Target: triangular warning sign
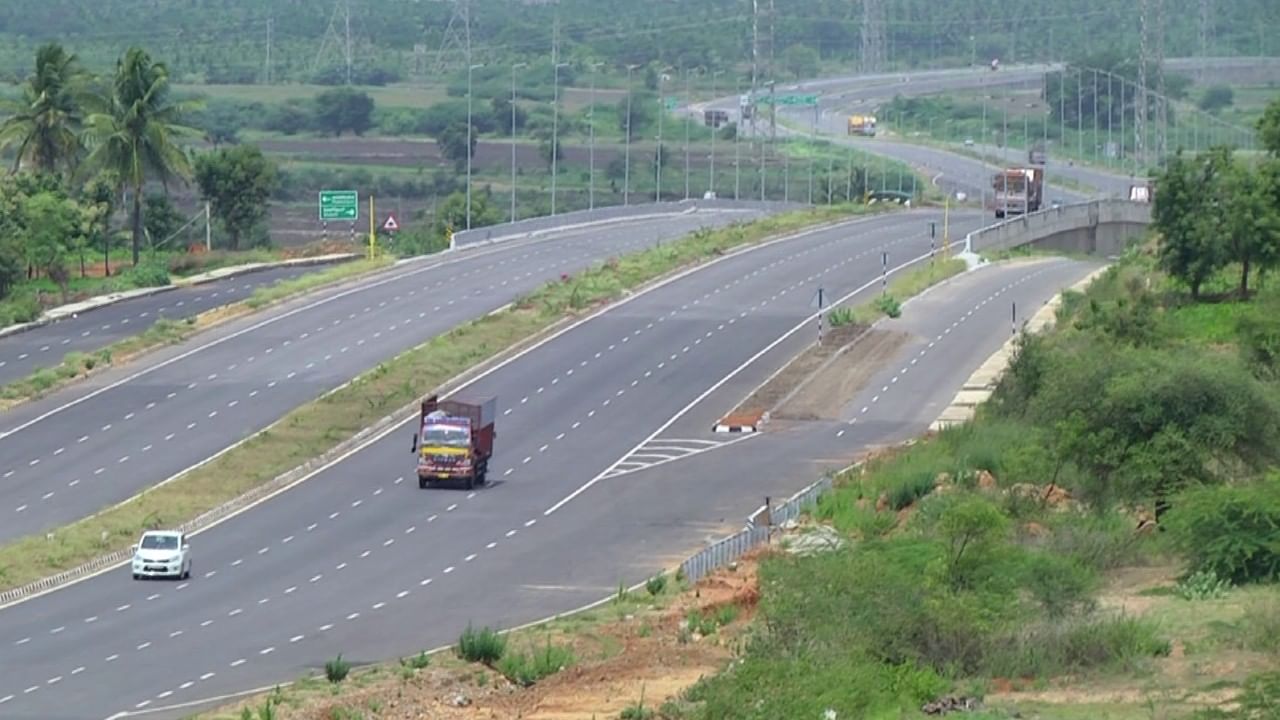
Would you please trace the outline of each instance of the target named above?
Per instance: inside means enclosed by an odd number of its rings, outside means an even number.
[[[389,231],[394,231],[399,229],[399,225],[394,215],[395,214],[390,214],[387,218],[383,225],[383,229]]]

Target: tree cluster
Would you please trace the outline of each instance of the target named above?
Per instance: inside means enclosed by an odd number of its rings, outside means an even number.
[[[1157,180],[1153,220],[1160,234],[1159,257],[1162,269],[1188,286],[1194,299],[1199,299],[1204,283],[1228,265],[1239,269],[1238,294],[1247,299],[1252,272],[1265,273],[1280,264],[1280,101],[1272,102],[1259,124],[1259,135],[1271,155],[1260,162],[1241,158],[1225,147],[1217,147],[1200,156],[1187,156],[1179,152]]]
[[[195,158],[180,142],[199,133],[183,122],[197,105],[172,99],[168,68],[139,48],[130,48],[118,60],[113,75],[97,78],[86,71],[77,58],[53,42],[38,49],[33,70],[22,85],[20,99],[8,101],[0,128],[0,149],[12,150],[15,159],[10,175],[0,186],[0,291],[7,291],[22,274],[43,273],[66,290],[69,259],[79,255],[82,267],[87,249],[102,247],[110,273],[111,221],[118,199],[124,196],[129,208],[133,263],[136,267],[145,238],[153,245],[162,243],[186,221],[167,200],[169,185],[195,178],[205,199],[212,203],[235,248],[242,236],[261,221],[275,180],[272,166],[256,148],[240,148]],[[146,189],[158,183],[167,194],[147,196]]]

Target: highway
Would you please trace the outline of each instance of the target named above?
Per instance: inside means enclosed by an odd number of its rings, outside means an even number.
[[[467,391],[498,396],[498,449],[490,486],[476,491],[417,490],[409,444],[411,428],[405,424],[304,483],[194,538],[195,572],[188,583],[132,582],[123,567],[0,612],[0,645],[14,666],[0,685],[0,712],[15,718],[91,717],[215,695],[294,677],[339,652],[353,660],[371,660],[452,639],[468,620],[500,625],[565,608],[564,593],[526,593],[509,577],[563,578],[555,584],[577,586],[575,557],[604,538],[575,534],[573,498],[615,511],[612,489],[598,478],[672,416],[809,316],[812,292],[819,283],[835,298],[863,285],[877,286],[882,251],[894,266],[929,253],[928,223],[941,217],[935,209],[865,219],[723,258],[589,320],[478,379]],[[977,226],[978,215],[953,213],[957,233]],[[615,567],[608,585],[636,576],[632,567]],[[394,621],[408,618],[431,631],[408,633]],[[578,545],[573,557],[557,554],[565,540]],[[727,486],[706,485],[704,497],[715,498]],[[617,516],[592,515],[587,522],[618,523]],[[792,351],[811,340],[795,332]]]
[[[896,96],[913,97],[978,88],[1040,87],[1044,72],[1056,70],[1056,66],[1037,65],[1005,67],[993,72],[987,69],[961,69],[832,78],[777,87],[776,93],[819,93],[818,110],[782,106],[778,108],[778,135],[819,134],[868,153],[880,155],[935,172],[938,184],[950,192],[961,190],[972,196],[990,190],[990,177],[999,168],[958,152],[950,152],[881,136],[876,138],[848,137],[846,123],[848,114],[871,111]],[[1076,184],[1095,188],[1104,195],[1126,196],[1132,180],[1129,175],[1059,162],[1051,157],[1045,169],[1050,183],[1057,177],[1067,178]],[[1060,187],[1049,190],[1049,195],[1067,202],[1083,200],[1087,193]],[[705,105],[736,112],[737,97],[723,97]],[[757,135],[770,131],[767,105],[757,119]],[[997,130],[1000,121],[993,108],[990,127]],[[987,155],[1001,155],[1000,149],[986,148]],[[1025,157],[1009,154],[1011,160],[1025,163]],[[795,129],[783,127],[781,123],[785,118]]]
[[[468,622],[505,627],[575,607],[669,565],[708,537],[735,528],[766,494],[784,495],[869,445],[908,437],[928,425],[974,367],[1009,336],[1009,301],[1030,312],[1091,268],[1088,263],[1048,260],[980,268],[908,304],[895,326],[914,338],[835,420],[777,427],[747,438],[708,433],[711,422],[812,339],[810,298],[820,284],[833,299],[862,287],[862,300],[878,292],[882,251],[893,267],[929,252],[928,226],[942,217],[937,210],[914,210],[813,232],[719,259],[577,325],[474,380],[467,391],[495,394],[499,402],[497,452],[489,486],[473,491],[416,489],[408,423],[400,426],[291,489],[193,538],[195,572],[185,582],[133,582],[123,566],[0,611],[0,644],[7,671],[0,681],[0,717],[21,719],[102,718],[121,712],[148,712],[147,718],[183,717],[191,708],[164,708],[296,678],[340,653],[354,662],[374,661],[453,641]],[[359,370],[468,318],[501,306],[521,291],[597,259],[731,217],[723,213],[560,233],[541,242],[512,242],[448,259],[408,262],[383,278],[384,284],[331,291],[237,323],[150,358],[145,369],[114,371],[64,397],[61,404],[101,391],[67,409],[50,400],[6,415],[0,448],[0,469],[21,480],[0,490],[0,535],[20,521],[33,532],[132,493],[229,444]],[[622,473],[617,469],[655,443],[691,440],[705,449],[677,461]],[[983,164],[954,154],[904,145],[947,172],[983,178]],[[952,238],[991,221],[974,210],[952,210]],[[68,473],[89,475],[73,487]]]
[[[302,298],[224,326],[5,413],[0,425],[0,541],[7,541],[76,520],[171,477],[257,432],[295,407],[350,380],[359,373],[454,326],[502,306],[545,282],[600,260],[680,236],[695,229],[760,215],[758,210],[710,211],[559,232],[540,239],[511,241],[436,258],[416,259],[378,276]]]
[[[317,268],[296,266],[269,269],[189,287],[175,289],[122,301],[15,334],[0,338],[0,385],[23,378],[40,369],[56,366],[68,352],[92,352],[118,341],[141,333],[161,318],[180,319],[244,299],[256,289],[311,272]]]

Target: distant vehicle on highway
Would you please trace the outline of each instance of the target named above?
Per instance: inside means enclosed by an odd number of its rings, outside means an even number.
[[[869,115],[860,115],[857,114],[849,116],[847,123],[847,135],[875,136],[876,132],[876,117]]]
[[[1030,164],[1042,166],[1046,164],[1047,154],[1043,144],[1037,143],[1029,149],[1028,158]]]
[[[146,531],[141,537],[139,543],[133,546],[132,573],[133,579],[137,580],[149,577],[167,577],[181,579],[189,579],[191,570],[192,561],[188,539],[185,533],[178,531]]]
[[[1005,169],[993,176],[992,185],[994,192],[995,218],[1003,218],[1007,215],[1016,215],[1035,212],[1040,209],[1043,193],[1043,174],[1039,169],[1014,167]]]
[[[973,147],[975,141],[971,138],[966,138],[963,143],[965,147]]]

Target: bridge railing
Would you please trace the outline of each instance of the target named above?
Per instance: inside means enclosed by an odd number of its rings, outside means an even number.
[[[966,251],[977,252],[1006,250],[1039,241],[1062,233],[1108,225],[1148,225],[1151,221],[1151,204],[1118,199],[1098,199],[1046,209],[1024,215],[1015,216],[968,233],[965,239]]]

